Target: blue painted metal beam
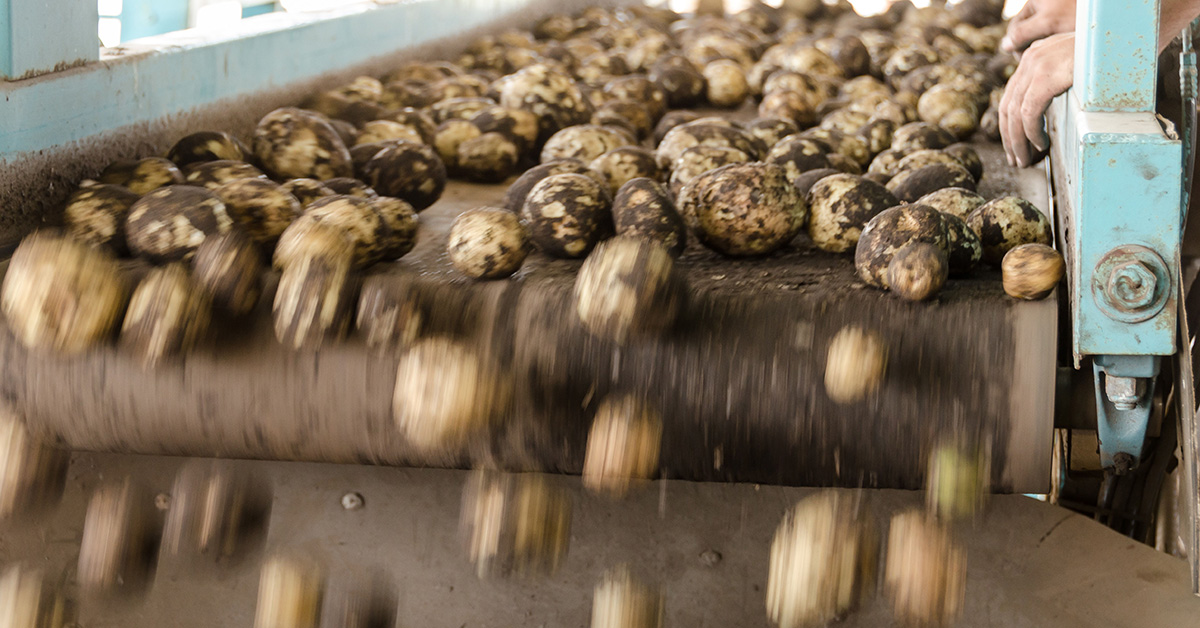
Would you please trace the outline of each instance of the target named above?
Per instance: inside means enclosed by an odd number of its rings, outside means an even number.
[[[1159,0],[1081,0],[1077,6],[1077,12],[1074,86],[1083,109],[1089,111],[1153,111],[1156,93]]]
[[[28,77],[97,60],[99,53],[97,1],[93,0],[0,0],[0,79],[9,80]]]
[[[1181,142],[1167,137],[1152,113],[1098,113],[1084,111],[1074,89],[1055,101],[1050,116],[1054,141],[1052,151],[1058,189],[1061,237],[1067,259],[1071,306],[1072,346],[1077,365],[1084,355],[1171,355],[1175,350],[1178,267],[1174,264],[1181,242],[1179,207],[1182,185]]]
[[[88,66],[24,81],[0,84],[0,160],[17,158],[21,153],[44,150],[130,125],[155,121],[201,106],[307,80],[405,49],[470,30],[548,3],[537,0],[424,0],[311,15],[276,13],[241,22],[236,33],[217,39],[186,31],[140,41]]]

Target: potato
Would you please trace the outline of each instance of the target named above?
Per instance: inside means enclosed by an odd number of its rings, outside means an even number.
[[[858,497],[845,491],[824,490],[801,500],[786,513],[775,533],[771,548],[766,596],[768,618],[781,628],[818,628],[844,616],[866,598],[874,587],[879,539],[869,516],[864,516]]]
[[[202,188],[183,185],[174,185],[156,190],[144,196],[131,206],[125,225],[126,240],[131,251],[135,254],[157,263],[190,259],[197,248],[207,236],[230,231],[235,223],[220,198]]]
[[[941,164],[966,168],[959,160],[942,150],[928,149],[920,149],[907,154],[896,164],[893,176],[897,176],[903,173],[916,170],[926,166]]]
[[[978,153],[970,144],[964,143],[957,143],[944,148],[943,152],[952,156],[960,162],[971,174],[974,179],[978,181],[982,178],[984,166]]]
[[[504,181],[516,170],[520,156],[520,151],[517,145],[502,134],[493,132],[484,134],[458,144],[455,162],[459,173],[468,180],[485,183],[498,183]]]
[[[902,247],[896,252],[888,266],[887,273],[888,284],[892,292],[907,300],[914,301],[926,300],[936,295],[944,285],[948,276],[949,268],[946,253],[936,245],[926,243],[916,242]]]
[[[660,170],[655,159],[654,153],[647,149],[635,146],[626,146],[611,150],[594,159],[589,165],[590,169],[603,177],[608,183],[608,188],[611,194],[616,194],[622,185],[632,179],[642,177],[657,179],[660,175]]]
[[[859,277],[869,285],[881,288],[889,288],[887,269],[896,253],[904,246],[914,243],[927,243],[935,245],[945,251],[947,246],[947,236],[944,222],[937,211],[920,205],[902,205],[881,212],[869,221],[861,233],[855,252],[855,265]]]
[[[673,110],[668,112],[660,118],[655,127],[652,138],[656,146],[660,144],[667,134],[676,127],[698,120],[701,116],[693,111],[681,110]]]
[[[177,263],[152,269],[134,289],[121,331],[120,341],[123,346],[138,357],[145,366],[154,366],[164,359],[189,351],[207,331],[211,321],[212,304],[208,292],[195,283],[183,265]]]
[[[759,117],[746,124],[745,128],[746,132],[761,141],[769,151],[772,148],[784,138],[799,132],[799,128],[793,121],[780,118]]]
[[[441,123],[437,128],[433,145],[448,171],[453,174],[458,175],[458,148],[462,143],[480,136],[482,132],[475,124],[469,121],[460,119],[453,119]]]
[[[125,222],[130,207],[138,200],[139,196],[126,188],[118,185],[106,184],[97,184],[82,188],[70,196],[63,211],[63,218],[68,236],[75,240],[89,245],[105,247],[111,252],[119,254],[128,251],[125,239]]]
[[[519,474],[502,474],[491,472],[474,472],[468,480],[464,489],[460,525],[471,562],[475,564],[478,576],[552,574],[557,571],[566,556],[570,539],[571,501],[569,494],[543,475],[527,473]]]
[[[353,242],[345,236],[339,228],[313,221],[309,222],[297,221],[281,239],[281,248],[287,241],[288,249],[282,256],[277,248],[276,263],[282,270],[272,307],[275,336],[281,344],[293,350],[316,347],[328,338],[340,338],[347,330],[356,296],[357,285],[351,272],[355,249]]]
[[[790,121],[800,127],[812,126],[817,120],[816,110],[810,98],[800,93],[790,90],[775,90],[766,92],[757,109],[757,116],[767,118],[778,118]]]
[[[350,177],[338,177],[322,182],[325,187],[332,191],[337,195],[351,196],[363,199],[370,200],[378,197],[378,193],[372,188],[360,180]]]
[[[24,238],[13,254],[0,293],[0,306],[10,329],[19,341],[27,347],[70,353],[79,353],[97,344],[109,336],[124,314],[128,289],[117,262],[110,255],[77,242],[46,233],[36,232]]]
[[[637,139],[643,139],[650,135],[654,127],[654,120],[643,104],[629,100],[613,100],[598,106],[591,120],[591,124],[600,125],[622,124],[631,128]]]
[[[207,238],[199,248],[193,261],[193,277],[197,286],[207,293],[216,307],[235,316],[243,316],[250,313],[257,304],[262,292],[262,274],[263,266],[259,252],[253,241],[241,233],[236,231]]]
[[[754,159],[759,159],[766,153],[765,148],[759,141],[741,130],[728,126],[697,121],[679,126],[668,132],[656,149],[656,158],[661,169],[668,170],[687,149],[700,145],[735,148],[744,152]]]
[[[949,625],[961,614],[966,586],[966,550],[954,539],[949,530],[918,510],[899,512],[892,517],[888,538],[884,574],[884,587],[898,621],[904,625],[939,626]]]
[[[506,277],[514,273],[522,264],[530,247],[528,235],[516,215],[504,210],[484,207],[466,211],[458,216],[451,227],[447,249],[451,262],[460,272],[474,279],[490,279]]]
[[[320,619],[325,587],[325,573],[323,568],[314,561],[296,556],[273,556],[263,564],[260,576],[254,628],[317,628]]]
[[[964,220],[979,207],[987,201],[973,191],[963,188],[951,187],[937,190],[920,197],[914,204],[925,205],[944,214],[955,216]]]
[[[501,87],[499,104],[507,108],[528,110],[538,117],[540,138],[547,138],[562,128],[587,122],[591,115],[591,107],[568,74],[545,63],[537,63],[525,67],[506,79]]]
[[[382,259],[384,245],[379,236],[384,230],[381,217],[370,200],[344,195],[337,195],[318,200],[305,209],[303,214],[286,229],[280,238],[275,254],[277,267],[287,265],[283,262],[291,248],[289,232],[297,233],[302,225],[317,223],[331,227],[345,234],[353,244],[354,250],[353,264],[357,268],[364,268]]]
[[[537,116],[527,110],[497,106],[493,106],[479,111],[469,122],[482,133],[499,133],[507,138],[517,146],[522,154],[530,150],[535,144],[539,136],[538,120]]]
[[[590,628],[662,628],[664,620],[664,604],[661,590],[634,577],[628,566],[623,565],[606,573],[595,589]]]
[[[945,188],[956,187],[974,191],[975,182],[968,171],[960,165],[942,163],[925,166],[907,171],[901,171],[888,181],[887,187],[899,200],[910,203],[932,192]]]
[[[324,185],[315,179],[300,178],[288,180],[280,186],[282,190],[292,195],[300,204],[301,208],[306,207],[317,199],[335,195],[335,192]]]
[[[942,219],[946,229],[947,237],[947,247],[946,252],[951,276],[962,276],[967,275],[977,267],[982,259],[982,244],[978,236],[967,224],[964,220],[952,214],[942,213]]]
[[[600,404],[589,432],[582,476],[583,486],[592,492],[615,498],[625,497],[634,485],[650,479],[658,468],[663,426],[660,414],[644,400],[632,395],[606,397]]]
[[[599,173],[589,168],[587,164],[575,159],[563,159],[541,164],[526,171],[511,184],[506,193],[503,208],[515,213],[519,213],[530,191],[540,182],[547,177],[556,174],[580,174],[590,177],[599,184],[607,186],[607,180]]]
[[[878,388],[885,374],[887,359],[886,347],[878,335],[856,326],[848,326],[841,329],[830,342],[827,353],[824,383],[827,396],[837,404],[856,403]]]
[[[833,168],[820,168],[822,169],[810,170],[805,172],[792,181],[793,185],[806,199],[813,186],[822,179],[829,176],[837,174],[848,174]],[[867,180],[864,176],[864,180]]]
[[[613,100],[620,101],[631,101],[643,105],[654,121],[661,122],[668,109],[668,94],[653,79],[645,75],[631,75],[612,79],[604,87],[603,92]],[[688,112],[671,112],[683,114]]]
[[[826,154],[828,148],[820,142],[797,134],[785,138],[775,145],[766,156],[764,161],[782,167],[789,181],[793,181],[806,172],[821,169],[830,168],[831,164]]]
[[[202,187],[212,191],[221,186],[232,181],[250,178],[268,180],[267,176],[259,169],[247,163],[238,161],[220,160],[196,162],[185,167],[184,171],[186,184]]]
[[[1051,247],[1040,243],[1031,243],[1014,247],[1004,255],[1001,265],[1003,288],[1010,297],[1026,300],[1039,300],[1048,296],[1060,282],[1065,272],[1063,256]]]
[[[554,257],[575,258],[585,256],[605,236],[611,222],[610,210],[611,200],[606,189],[591,178],[577,174],[556,174],[546,177],[531,189],[522,206],[521,215],[529,229],[531,242],[540,250]]]
[[[922,149],[942,149],[954,143],[955,137],[945,130],[935,125],[924,122],[913,122],[899,127],[893,135],[891,149],[903,154]]]
[[[445,165],[434,150],[427,146],[413,142],[399,140],[379,151],[363,167],[364,180],[380,195],[399,198],[409,203],[418,211],[424,210],[438,200],[444,190],[447,176]]]
[[[178,471],[170,493],[171,499],[164,526],[162,545],[165,552],[171,555],[189,557],[205,556],[214,561],[232,557],[245,547],[253,525],[269,511],[270,493],[257,477],[246,469],[228,461],[194,460],[187,463]]]
[[[632,143],[627,136],[607,128],[591,125],[576,125],[561,130],[549,138],[543,148],[540,159],[542,163],[562,159],[573,158],[588,162],[609,151]]]
[[[706,98],[714,107],[733,108],[740,106],[749,95],[749,88],[743,68],[737,61],[725,59],[712,62],[704,66],[703,74],[707,84]]]
[[[227,212],[242,231],[258,243],[269,245],[274,243],[288,226],[300,215],[303,207],[297,199],[282,187],[269,180],[251,178],[230,181],[213,190],[214,194],[224,202]],[[326,188],[333,192],[333,188]]]
[[[809,236],[817,247],[826,251],[841,253],[855,248],[862,229],[868,221],[880,212],[899,204],[898,200],[884,187],[874,182],[850,174],[836,174],[820,178],[806,195],[810,213],[808,227]]]
[[[74,626],[77,613],[76,605],[66,599],[61,583],[56,583],[40,569],[18,563],[7,566],[0,575],[0,620],[0,626],[7,628],[64,628]]]
[[[129,479],[119,482],[108,482],[96,489],[88,504],[81,538],[76,577],[84,594],[90,596],[111,595],[123,590],[138,588],[143,584],[155,561],[151,543],[156,533],[154,529],[156,522],[150,495]]]
[[[584,325],[593,335],[625,345],[631,338],[659,334],[671,327],[682,309],[683,293],[681,279],[675,274],[673,262],[667,250],[656,242],[627,237],[618,237],[603,242],[590,254],[577,274],[574,289],[577,314]]]
[[[119,161],[110,165],[99,175],[98,180],[101,184],[120,185],[139,195],[143,195],[162,187],[184,183],[183,175],[175,164],[164,158],[152,157],[136,161]]]
[[[790,183],[783,168],[772,164],[758,162],[725,166],[701,175],[687,184],[680,196],[680,212],[685,222],[701,242],[719,252],[735,257],[765,255],[785,245],[803,228],[808,216],[808,209],[804,200]]]
[[[414,247],[417,241],[418,233],[419,217],[412,205],[400,199],[381,196],[368,201],[381,220],[380,229],[377,238],[383,260],[395,260],[409,253]]]
[[[698,104],[705,93],[706,83],[704,76],[696,69],[694,65],[682,57],[677,56],[663,55],[655,62],[648,73],[649,79],[663,91],[671,108],[684,108]]]
[[[744,152],[735,148],[699,145],[685,150],[672,166],[669,181],[669,191],[677,198],[682,190],[683,186],[696,177],[706,172],[729,164],[750,162],[752,158]]]
[[[929,457],[926,486],[926,510],[942,521],[973,517],[981,510],[989,492],[991,483],[990,448],[980,443],[967,444],[963,438],[948,438],[937,444]]]
[[[660,243],[672,257],[678,257],[686,247],[687,239],[683,221],[670,197],[660,184],[648,178],[637,178],[629,181],[619,189],[613,203],[612,212],[617,235],[641,238]]]
[[[922,121],[939,126],[961,141],[970,137],[979,127],[980,114],[972,96],[948,84],[939,84],[932,87],[922,94],[917,105],[919,115]]]
[[[194,163],[220,160],[245,161],[250,154],[248,148],[232,135],[221,131],[201,131],[184,136],[173,145],[166,155],[167,159],[181,168]]]
[[[512,385],[506,374],[472,347],[446,338],[431,338],[419,341],[401,358],[397,371],[393,400],[393,415],[397,426],[410,443],[426,452],[445,451],[450,453],[465,444],[471,436],[486,431],[505,411],[512,393]]]
[[[1049,221],[1044,214],[1026,200],[1015,197],[1002,197],[988,202],[978,208],[967,217],[966,222],[980,238],[983,251],[983,261],[993,266],[999,266],[1006,253],[1018,246],[1033,243],[1049,245],[1054,241]]]
[[[285,107],[270,112],[259,122],[254,132],[253,143],[254,154],[264,167],[277,178],[285,179],[306,177],[321,180],[352,174],[349,153],[343,141],[331,125],[321,116],[310,111]]]
[[[0,406],[0,518],[7,520],[26,520],[31,516],[41,514],[58,502],[63,493],[70,457],[70,451],[54,448],[52,443],[30,432],[23,419],[7,406]]]
[[[870,118],[856,133],[865,142],[867,150],[873,157],[891,147],[893,135],[897,126],[894,121],[886,118],[876,116]]]

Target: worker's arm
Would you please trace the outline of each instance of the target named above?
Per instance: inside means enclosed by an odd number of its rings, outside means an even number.
[[[1062,33],[1033,42],[1023,55],[1016,71],[1008,82],[999,110],[999,125],[1009,163],[1023,167],[1033,164],[1034,154],[1048,149],[1049,141],[1044,129],[1044,114],[1051,100],[1068,89],[1073,81],[1074,33]],[[1164,50],[1174,38],[1195,16],[1200,15],[1200,0],[1163,0],[1160,11],[1159,51]]]
[[[1075,27],[1076,0],[1028,0],[1019,12],[1010,21],[1006,35],[1001,42],[1001,48],[1007,52],[1023,51],[1036,41],[1056,34],[1073,32]]]

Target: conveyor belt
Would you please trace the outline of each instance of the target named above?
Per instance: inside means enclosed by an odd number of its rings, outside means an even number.
[[[786,484],[917,488],[922,484],[922,455],[935,435],[954,430],[992,442],[997,489],[1030,492],[1046,491],[1049,466],[1056,301],[1018,304],[1005,296],[993,271],[950,283],[935,303],[909,303],[855,282],[850,259],[816,252],[801,235],[793,248],[766,259],[743,261],[724,259],[694,244],[680,261],[694,296],[680,329],[670,337],[621,349],[586,335],[573,315],[570,292],[577,263],[533,256],[515,280],[476,284],[452,272],[444,256],[445,234],[454,216],[468,207],[499,203],[505,187],[453,183],[440,203],[422,214],[421,242],[411,255],[367,278],[363,291],[394,298],[414,290],[431,310],[432,331],[466,336],[500,357],[516,376],[519,390],[515,408],[489,436],[472,441],[461,451],[430,455],[413,449],[393,426],[391,403],[397,356],[372,354],[358,338],[311,353],[289,353],[276,344],[270,329],[269,294],[249,330],[230,326],[199,352],[148,372],[113,347],[70,359],[25,351],[7,332],[0,338],[2,393],[24,411],[32,424],[77,450],[452,467],[479,466],[578,473],[590,417],[598,402],[610,391],[643,391],[659,404],[665,420],[661,471],[664,477]],[[838,407],[824,395],[822,380],[827,341],[849,322],[880,330],[890,345],[890,373],[880,393],[861,403]],[[991,195],[1018,187],[995,153],[987,150]]]

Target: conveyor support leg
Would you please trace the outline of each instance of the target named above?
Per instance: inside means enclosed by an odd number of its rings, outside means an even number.
[[[1149,420],[1155,378],[1159,372],[1160,360],[1159,356],[1129,355],[1105,355],[1095,357],[1093,361],[1098,414],[1097,421],[1101,460],[1104,468],[1113,468],[1117,474],[1122,474],[1136,466],[1141,454]]]

